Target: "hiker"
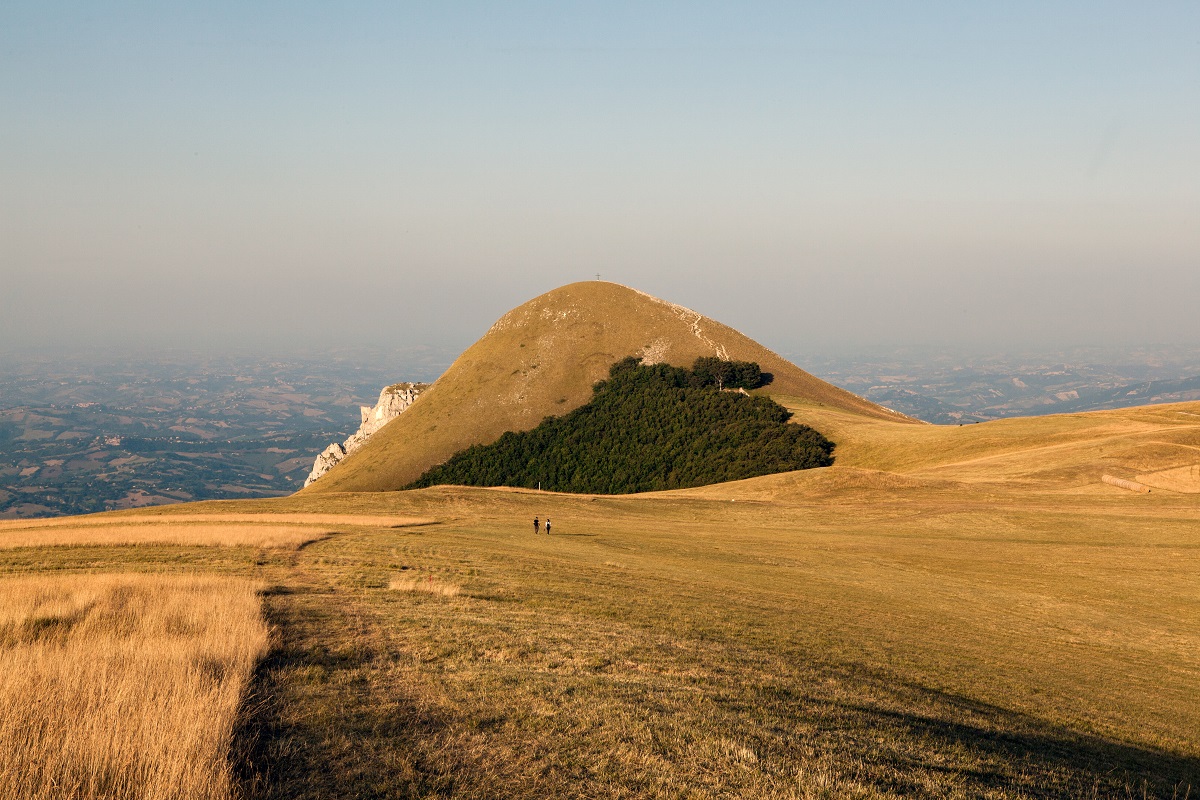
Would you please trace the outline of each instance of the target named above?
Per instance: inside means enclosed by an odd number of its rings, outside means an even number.
[[[533,523],[534,531],[535,535],[540,533],[540,525],[539,518],[535,516]]]
[[[545,522],[545,533],[550,536],[551,530],[551,521],[548,516]]]

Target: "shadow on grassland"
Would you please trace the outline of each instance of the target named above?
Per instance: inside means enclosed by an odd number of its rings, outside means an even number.
[[[276,586],[264,592],[265,616],[279,637],[269,656],[258,665],[240,713],[231,751],[238,799],[397,798],[446,796],[457,782],[423,768],[419,760],[390,758],[391,753],[416,741],[436,737],[448,724],[435,713],[412,705],[374,702],[360,674],[378,655],[362,645],[327,647],[313,643],[321,627],[339,614],[325,600],[330,591]]]
[[[451,692],[434,704],[401,683],[379,688],[372,680],[404,654],[371,650],[366,644],[388,647],[368,634],[331,637],[356,625],[353,608],[341,607],[328,590],[281,590],[268,599],[268,616],[280,635],[276,648],[257,670],[234,743],[235,765],[243,796],[252,800],[311,798],[522,797],[637,797],[706,796],[777,797],[798,772],[824,771],[833,798],[850,785],[894,797],[1184,799],[1200,782],[1200,760],[1070,731],[1020,714],[855,670],[815,668],[842,686],[835,694],[821,690],[821,679],[759,685],[690,687],[686,701],[718,709],[697,731],[705,737],[731,737],[750,746],[756,760],[732,765],[717,761],[687,767],[688,745],[667,739],[636,744],[616,728],[652,708],[663,733],[672,729],[673,694],[615,693],[581,678],[577,690],[605,708],[605,722],[583,735],[567,707],[523,734],[509,726],[513,710],[498,702],[472,705]],[[419,672],[440,687],[437,661],[430,661]],[[656,763],[664,774],[650,776],[627,767]],[[713,790],[712,771],[728,769],[721,790]],[[614,742],[639,752],[614,757]]]
[[[941,796],[927,788],[942,773],[966,796],[1032,798],[1161,798],[1179,800],[1196,797],[1200,782],[1200,760],[1075,731],[989,705],[918,687],[898,689],[895,697],[922,708],[925,713],[854,702],[829,702],[820,716],[829,721],[838,720],[846,730],[871,730],[871,748],[864,782],[901,796]],[[928,759],[914,759],[914,751],[936,756]],[[949,753],[956,755],[948,759],[938,756]]]

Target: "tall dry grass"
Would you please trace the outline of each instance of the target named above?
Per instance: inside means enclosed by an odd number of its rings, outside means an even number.
[[[288,513],[282,514],[174,514],[94,516],[0,522],[0,549],[23,547],[59,546],[166,544],[193,546],[243,546],[284,549],[292,549],[324,537],[334,530],[343,530],[348,527],[382,527],[391,528],[430,524],[436,520],[426,518],[385,516]]]
[[[393,591],[410,592],[419,592],[448,597],[456,596],[462,591],[460,585],[444,581],[432,575],[407,576],[391,580],[388,588]]]
[[[399,527],[430,524],[436,520],[423,517],[384,515],[313,513],[184,513],[155,509],[155,513],[86,515],[86,516],[0,521],[0,530],[52,528],[86,526],[120,525],[199,523],[296,524],[330,526]]]
[[[255,586],[243,580],[198,576],[73,575],[10,578],[0,581],[0,796],[7,800],[160,799],[225,800],[232,795],[228,755],[239,704],[255,663],[266,652],[268,635]]]
[[[52,546],[121,546],[151,544],[162,544],[192,546],[243,546],[282,549],[295,549],[306,543],[322,538],[330,532],[329,527],[261,524],[205,524],[157,522],[153,523],[86,525],[21,528],[0,528],[0,549]]]

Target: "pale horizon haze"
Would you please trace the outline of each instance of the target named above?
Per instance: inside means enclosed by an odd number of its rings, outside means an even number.
[[[559,285],[600,276],[705,312],[782,352],[820,354],[883,346],[945,346],[991,350],[1200,342],[1200,3],[357,3],[75,3],[14,1],[0,6],[0,352],[45,347],[157,345],[275,350],[316,345],[465,348],[507,309]]]

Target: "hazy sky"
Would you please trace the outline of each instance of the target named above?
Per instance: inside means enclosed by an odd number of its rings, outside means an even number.
[[[0,350],[40,344],[297,345],[364,342],[466,347],[505,310],[557,285],[600,274],[709,314],[782,351],[827,353],[874,346],[948,344],[998,351],[1036,346],[1200,341],[1200,2],[976,3],[530,3],[78,2],[8,0],[0,5]]]

